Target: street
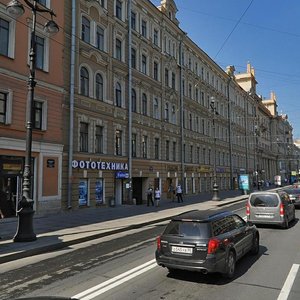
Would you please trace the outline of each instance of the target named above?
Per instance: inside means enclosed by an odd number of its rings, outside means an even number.
[[[299,228],[300,210],[296,210],[297,219],[288,230],[274,227],[259,227],[260,237],[260,251],[258,256],[247,255],[238,262],[235,277],[230,281],[217,274],[203,275],[199,273],[179,272],[171,276],[167,270],[157,266],[154,257],[156,236],[161,233],[166,223],[156,224],[77,245],[57,251],[7,263],[1,265],[0,276],[1,288],[0,299],[16,299],[21,297],[38,296],[56,296],[73,297],[79,299],[205,299],[264,299],[293,300],[300,298],[300,274],[298,270],[300,259],[299,251],[300,247]],[[232,209],[245,218],[245,201],[221,209]]]

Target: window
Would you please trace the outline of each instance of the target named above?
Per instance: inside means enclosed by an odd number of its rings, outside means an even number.
[[[98,126],[97,124],[95,131],[95,153],[103,153],[103,126]]]
[[[154,157],[155,159],[159,159],[159,138],[155,138],[154,149]]]
[[[188,94],[190,99],[192,99],[192,86],[193,85],[189,84],[188,89]]]
[[[103,93],[104,95],[103,88],[103,79],[102,75],[98,73],[97,75],[96,73],[96,99],[98,100],[102,100],[103,102]]]
[[[85,96],[89,96],[89,75],[88,70],[84,67],[82,67],[80,71],[80,90],[81,94]]]
[[[137,104],[136,93],[134,89],[132,89],[132,112],[137,112]]]
[[[99,26],[97,26],[96,37],[96,46],[98,49],[103,51],[104,49],[104,29]]]
[[[192,114],[189,114],[189,129],[192,130],[193,130],[192,125],[192,119],[193,121],[192,116]]]
[[[116,52],[116,59],[121,60],[122,60],[122,44],[121,40],[117,39],[116,40],[116,50],[115,48]]]
[[[166,144],[166,160],[169,160],[169,153],[170,149],[169,149],[170,147],[170,143],[167,139]]]
[[[121,20],[122,20],[122,1],[118,0],[116,0],[116,4],[115,8],[116,12],[116,17]]]
[[[36,129],[41,130],[42,128],[42,123],[43,107],[43,103],[38,101],[34,101],[33,106],[33,128]]]
[[[8,56],[9,50],[9,22],[5,20],[0,18],[0,54],[7,56]]]
[[[116,130],[115,135],[115,151],[116,155],[122,155],[122,131],[118,130]]]
[[[156,29],[154,29],[153,38],[153,42],[157,47],[158,45],[158,30]]]
[[[176,161],[176,142],[173,142],[172,151],[172,160],[175,161]]]
[[[134,30],[136,30],[136,13],[132,11],[131,14],[131,28]]]
[[[7,111],[8,95],[7,93],[0,92],[0,123],[6,124],[4,123],[6,123]]]
[[[142,55],[142,73],[147,74],[147,57],[144,55]]]
[[[132,136],[132,157],[136,157],[136,147],[137,141],[136,143],[137,135],[133,133]]]
[[[133,47],[131,50],[131,67],[135,69],[136,69],[136,51]]]
[[[47,2],[47,0],[37,0],[38,3],[44,6],[46,6]]]
[[[165,116],[164,117],[165,121],[169,121],[169,105],[167,102],[165,105]]]
[[[142,20],[142,33],[141,31],[142,36],[146,38],[147,36],[147,22],[144,20]]]
[[[90,43],[90,22],[87,18],[83,16],[82,19],[82,29],[81,38],[84,42],[89,43]]]
[[[39,36],[36,36],[36,68],[39,69],[43,70],[45,65],[45,39]]]
[[[158,99],[156,98],[154,98],[153,109],[153,116],[155,119],[159,119],[159,112]]]
[[[158,64],[155,60],[154,62],[153,69],[153,78],[156,80],[158,80]]]
[[[80,152],[88,152],[88,123],[82,122],[80,122]]]
[[[143,158],[147,158],[147,151],[148,147],[147,143],[148,139],[147,136],[143,136],[142,139],[142,156]]]
[[[122,91],[120,83],[117,82],[116,84],[115,95],[115,105],[119,107],[121,107],[122,103]]]
[[[193,163],[193,145],[191,145],[190,148],[190,162]]]
[[[147,115],[147,98],[146,94],[143,93],[142,98],[142,113],[143,115]]]
[[[176,109],[174,104],[172,107],[172,123],[175,124],[176,122]]]
[[[165,70],[165,86],[169,86],[169,71],[166,67]]]
[[[101,6],[101,7],[105,8],[105,0],[101,0],[99,1]]]
[[[176,76],[174,72],[172,72],[172,88],[175,89],[176,83]]]

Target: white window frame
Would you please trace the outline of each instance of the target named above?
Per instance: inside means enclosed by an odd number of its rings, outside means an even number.
[[[43,28],[41,25],[40,27],[37,23],[36,27],[36,31],[35,35],[39,37],[44,39],[44,54],[43,52],[44,58],[44,64],[42,69],[37,69],[45,72],[49,72],[49,42],[50,44],[49,36],[44,34]],[[31,41],[31,30],[32,22],[28,28],[28,65],[30,62],[30,58],[29,53],[30,55]]]
[[[12,107],[13,95],[13,91],[11,89],[1,88],[0,86],[0,92],[3,93],[7,94],[6,111],[5,117],[5,121],[4,124],[7,125],[11,124],[12,120]]]
[[[34,101],[42,103],[42,120],[41,129],[35,129],[37,130],[46,131],[47,129],[47,123],[48,109],[48,105],[47,100],[43,99],[39,97],[35,97],[34,100]]]
[[[9,32],[8,51],[8,57],[14,59],[15,57],[15,46],[16,26],[16,20],[8,16],[6,12],[5,7],[0,6],[0,18],[9,22]]]

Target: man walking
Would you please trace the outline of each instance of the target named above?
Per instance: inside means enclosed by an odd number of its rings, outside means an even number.
[[[178,184],[176,188],[176,192],[178,203],[183,202],[182,192],[182,188],[180,184]]]
[[[161,197],[161,193],[158,187],[155,189],[155,193],[154,191],[155,195],[156,207],[159,207],[160,197]]]
[[[151,200],[152,206],[154,206],[153,195],[153,190],[151,186],[152,185],[150,185],[147,191],[147,206],[149,206]]]

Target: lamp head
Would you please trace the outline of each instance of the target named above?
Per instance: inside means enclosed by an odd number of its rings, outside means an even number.
[[[12,0],[7,4],[6,9],[7,12],[11,17],[16,18],[20,17],[25,11],[23,5],[17,0]]]
[[[59,32],[59,28],[55,21],[51,20],[49,20],[49,22],[48,20],[44,26],[44,31],[49,34],[52,35],[53,35]]]

